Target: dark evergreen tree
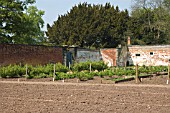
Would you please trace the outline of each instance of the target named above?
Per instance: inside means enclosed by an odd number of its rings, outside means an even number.
[[[48,31],[46,33],[49,38],[49,42],[54,44],[55,45],[77,45],[81,47],[86,47],[91,48],[96,47],[94,48],[113,47],[117,47],[117,45],[123,42],[124,42],[125,31],[126,32],[128,28],[127,22],[129,21],[129,15],[127,10],[123,11],[120,11],[118,5],[115,9],[110,3],[106,3],[105,5],[93,5],[85,3],[81,3],[76,6],[73,7],[67,14],[59,16],[52,26],[51,27],[48,23],[47,28]]]

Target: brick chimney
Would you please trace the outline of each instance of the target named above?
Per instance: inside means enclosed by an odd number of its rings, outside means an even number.
[[[130,36],[128,36],[127,45],[131,45],[131,40]]]

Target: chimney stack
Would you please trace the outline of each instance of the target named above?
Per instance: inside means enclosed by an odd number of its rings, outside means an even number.
[[[131,45],[131,40],[129,35],[128,38],[127,45]]]

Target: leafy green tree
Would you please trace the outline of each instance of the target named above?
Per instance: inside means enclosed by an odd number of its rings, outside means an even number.
[[[0,0],[0,39],[0,43],[11,43],[30,44],[36,44],[42,42],[44,39],[44,34],[41,30],[42,26],[43,27],[44,22],[42,19],[43,14],[44,16],[44,11],[39,10],[34,6],[29,6],[35,3],[35,0]]]
[[[16,36],[14,37],[15,41],[15,43],[19,43],[32,44],[37,44],[41,43],[45,41],[44,32],[40,30],[42,29],[40,28],[43,28],[44,22],[42,18],[42,15],[44,15],[44,11],[39,10],[34,6],[29,6],[27,10],[26,9],[26,13],[23,14],[22,21],[22,25],[20,26],[20,30],[16,32]],[[19,37],[21,38],[18,38]]]
[[[170,15],[163,0],[154,0],[156,1],[150,0],[134,0],[135,2],[133,6],[133,8],[131,16],[131,30],[133,33],[135,38],[133,40],[134,44],[168,44],[170,43],[168,34],[170,33],[169,26],[169,20]]]
[[[164,0],[164,2],[163,2],[165,7],[170,11],[170,0]]]

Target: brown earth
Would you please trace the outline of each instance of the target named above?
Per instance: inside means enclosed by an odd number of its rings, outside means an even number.
[[[126,82],[115,84],[111,81],[107,81],[103,79],[96,77],[92,80],[83,82],[79,80],[77,84],[77,79],[65,80],[65,82],[59,81],[52,82],[52,78],[42,79],[35,79],[27,80],[23,78],[21,79],[0,79],[0,113],[123,113],[170,113],[170,85],[166,85],[166,80],[167,76],[157,76],[150,78],[144,78],[141,83],[135,84],[134,80]]]

